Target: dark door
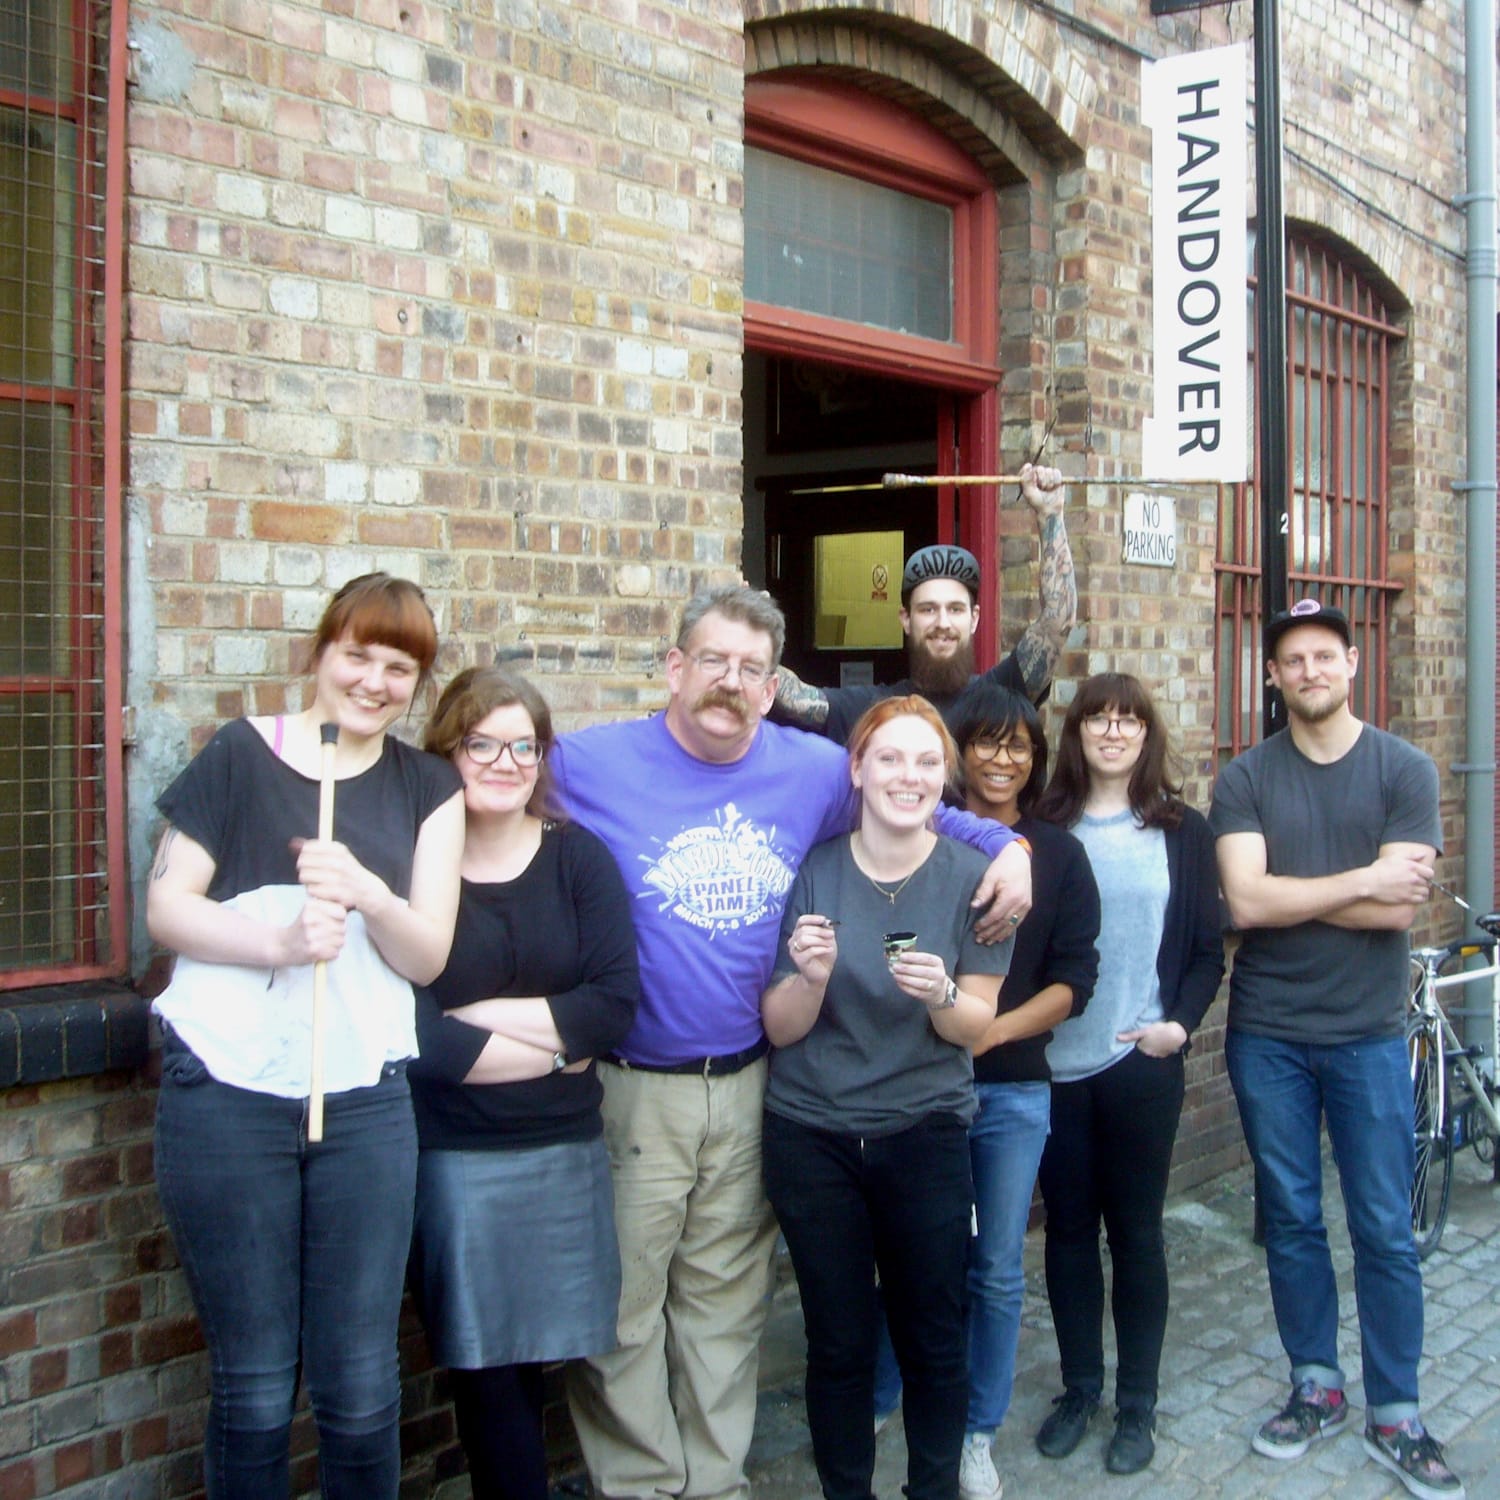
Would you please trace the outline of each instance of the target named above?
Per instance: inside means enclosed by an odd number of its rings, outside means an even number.
[[[746,453],[764,522],[764,581],[787,615],[786,664],[807,682],[820,686],[894,682],[905,676],[905,651],[899,621],[901,571],[906,555],[940,536],[937,492],[930,486],[883,489],[878,486],[884,472],[934,473],[941,445],[954,431],[953,399],[945,392],[879,375],[775,358],[760,363],[750,354],[747,400],[759,399],[765,418],[746,427],[763,438],[763,447]],[[873,486],[841,493],[848,484]]]
[[[906,656],[899,623],[901,567],[910,552],[937,539],[936,491],[929,487],[808,495],[795,493],[802,488],[878,481],[882,475],[860,470],[768,482],[765,498],[767,585],[788,616],[785,662],[805,681],[824,687],[859,682],[891,683],[904,677]],[[830,575],[846,577],[849,588],[829,587]],[[881,644],[871,644],[871,624],[879,620]]]

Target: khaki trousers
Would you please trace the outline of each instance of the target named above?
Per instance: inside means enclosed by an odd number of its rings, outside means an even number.
[[[601,1063],[605,1138],[610,1156],[622,1269],[617,1350],[569,1366],[568,1391],[572,1415],[596,1494],[608,1500],[744,1500],[750,1491],[743,1471],[755,1419],[759,1342],[766,1318],[776,1227],[762,1188],[760,1137],[767,1062],[761,1059],[734,1074],[718,1078],[654,1073]]]

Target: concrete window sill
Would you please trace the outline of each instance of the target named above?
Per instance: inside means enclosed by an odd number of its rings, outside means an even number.
[[[149,1001],[122,983],[89,982],[7,993],[0,997],[0,1089],[143,1067],[149,1053]]]

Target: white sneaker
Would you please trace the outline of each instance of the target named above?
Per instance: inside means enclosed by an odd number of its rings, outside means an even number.
[[[959,1476],[959,1491],[961,1500],[1001,1500],[1002,1484],[992,1459],[990,1435],[981,1432],[966,1435],[961,1453]]]

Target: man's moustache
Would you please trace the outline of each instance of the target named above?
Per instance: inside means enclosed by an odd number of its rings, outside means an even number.
[[[717,708],[730,712],[742,721],[746,721],[748,716],[743,699],[720,688],[715,688],[708,691],[699,698],[697,708],[701,711]]]

